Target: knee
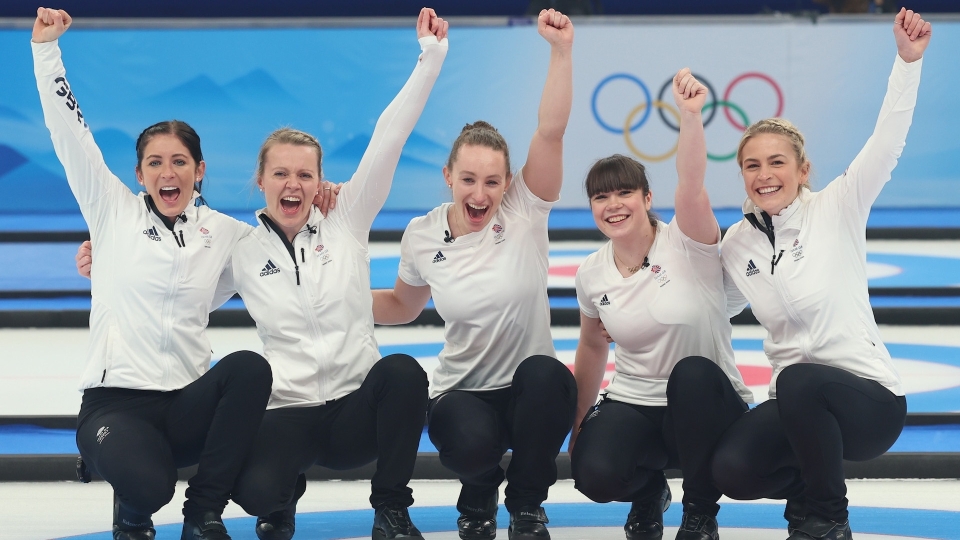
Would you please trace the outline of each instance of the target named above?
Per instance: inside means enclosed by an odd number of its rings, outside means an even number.
[[[527,392],[534,392],[546,395],[558,393],[568,400],[576,401],[576,382],[569,368],[556,359],[545,355],[534,355],[521,362],[517,369],[513,378],[513,385]]]
[[[718,377],[725,377],[721,369],[712,361],[706,358],[698,356],[692,356],[681,359],[675,366],[668,379],[667,390],[668,399],[677,397],[692,392],[696,392],[712,384]]]
[[[726,449],[721,446],[716,450],[711,463],[711,471],[715,487],[725,495],[735,500],[749,500],[754,498],[748,488],[749,480],[755,476],[753,469],[745,457],[746,453]]]
[[[575,458],[571,465],[572,476],[575,482],[575,488],[587,497],[595,502],[603,503],[621,499],[626,496],[629,489],[625,481],[624,472],[616,470],[607,460],[599,459],[595,456],[577,455],[575,449]]]
[[[371,370],[371,374],[375,373],[385,381],[398,387],[414,392],[426,395],[428,386],[427,375],[419,363],[411,356],[404,354],[391,354],[378,361]]]
[[[818,368],[823,367],[812,364],[794,364],[783,369],[778,375],[776,381],[777,405],[782,419],[788,419],[795,413],[803,415],[807,413],[805,405],[817,400],[819,383]]]
[[[228,371],[231,380],[237,381],[256,389],[267,389],[268,394],[272,385],[272,371],[268,362],[258,353],[244,350],[234,352],[221,359],[217,365]]]
[[[127,476],[124,482],[112,483],[117,495],[124,507],[137,514],[144,515],[151,515],[155,513],[171,501],[175,493],[176,476],[175,472],[142,470],[137,473]]]
[[[429,426],[429,436],[438,449],[440,461],[444,466],[462,477],[476,477],[499,465],[505,451],[497,426],[492,426],[485,423],[464,422],[452,427],[447,427],[442,430],[434,425]]]

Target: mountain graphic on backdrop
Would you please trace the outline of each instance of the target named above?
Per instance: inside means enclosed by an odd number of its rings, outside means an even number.
[[[206,75],[199,75],[172,88],[146,99],[151,108],[172,108],[180,118],[196,114],[192,111],[216,112],[228,110],[237,110],[240,106],[227,91]]]
[[[290,105],[298,105],[299,101],[295,97],[285,90],[281,84],[265,70],[261,68],[257,68],[223,85],[223,90],[229,94],[235,100],[249,107],[262,107],[264,103]]]
[[[79,212],[79,209],[65,179],[62,175],[54,173],[34,163],[15,149],[7,145],[0,144],[0,189],[5,195],[0,200],[0,213],[29,213],[33,212],[52,213],[64,213]]]

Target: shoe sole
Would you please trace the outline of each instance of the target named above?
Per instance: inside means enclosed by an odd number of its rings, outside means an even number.
[[[372,540],[390,540],[380,531],[375,528],[372,532]],[[425,540],[423,536],[419,535],[415,536],[405,535],[401,535],[393,538],[401,539],[416,540]]]

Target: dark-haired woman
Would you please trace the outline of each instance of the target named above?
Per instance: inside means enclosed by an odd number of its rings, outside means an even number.
[[[787,500],[785,513],[791,540],[847,540],[850,536],[843,460],[864,461],[884,454],[901,434],[907,410],[904,388],[874,319],[867,288],[865,230],[871,207],[893,172],[906,141],[917,99],[923,55],[930,41],[931,25],[918,14],[903,8],[895,18],[893,30],[898,51],[874,132],[848,168],[821,191],[812,193],[808,185],[811,164],[805,153],[803,136],[791,122],[777,118],[758,121],[744,132],[737,154],[747,196],[743,208],[745,219],[727,230],[722,246],[724,272],[733,283],[729,296],[740,310],[748,303],[767,334],[763,348],[773,368],[768,400],[741,417],[724,436],[714,455],[713,476],[725,495],[738,499],[774,498]]]
[[[66,78],[57,41],[72,21],[64,11],[39,8],[32,35],[35,72],[46,124],[96,248],[96,266],[91,286],[90,346],[81,384],[83,398],[78,420],[77,443],[85,463],[114,487],[113,539],[152,539],[155,534],[150,516],[173,498],[178,468],[198,463],[197,473],[189,482],[184,505],[183,539],[221,540],[227,538],[220,516],[261,421],[271,388],[271,368],[260,355],[244,351],[229,355],[210,369],[210,345],[204,332],[220,275],[237,241],[251,231],[251,227],[195,203],[205,167],[196,133],[185,123],[174,121],[153,125],[138,137],[136,175],[146,192],[134,196],[107,168]]]
[[[679,180],[675,195],[675,218],[666,224],[651,214],[652,196],[642,163],[618,154],[598,161],[587,174],[586,188],[596,225],[611,240],[584,261],[575,278],[581,314],[581,328],[574,366],[579,395],[576,418],[580,424],[570,438],[572,473],[577,489],[596,502],[624,501],[632,503],[624,529],[628,540],[661,539],[663,531],[663,513],[671,499],[663,468],[682,468],[685,508],[677,540],[716,540],[719,491],[713,485],[709,467],[713,449],[726,428],[744,412],[752,398],[734,363],[719,252],[720,231],[705,190],[706,151],[701,114],[707,91],[685,67],[673,79],[673,95],[680,112],[680,132],[676,161]],[[615,372],[600,402],[596,404],[610,351],[604,332],[615,342]]]
[[[562,140],[571,108],[573,27],[567,17],[551,9],[539,14],[539,33],[551,44],[551,59],[539,110],[539,125],[531,141],[526,164],[512,176],[506,142],[493,127],[480,121],[465,128],[454,144],[443,174],[454,200],[409,223],[402,240],[399,276],[394,290],[374,291],[374,317],[379,324],[401,324],[415,319],[431,296],[445,323],[445,343],[438,369],[434,372],[428,416],[430,438],[438,448],[441,462],[459,476],[463,485],[457,505],[459,537],[467,540],[495,538],[498,487],[506,476],[505,504],[510,514],[509,538],[549,538],[542,504],[557,475],[555,459],[572,422],[577,390],[572,375],[556,358],[549,327],[549,307],[546,293],[548,260],[547,217],[560,192],[562,177]],[[514,451],[505,476],[499,462],[509,447]]]

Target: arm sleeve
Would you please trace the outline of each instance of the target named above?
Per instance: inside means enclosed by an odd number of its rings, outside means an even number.
[[[726,301],[726,310],[728,318],[739,314],[747,307],[748,303],[746,298],[736,285],[732,277],[724,267],[723,272],[723,284]]]
[[[822,192],[830,192],[858,215],[860,223],[865,225],[871,207],[885,184],[889,180],[904,147],[915,108],[923,59],[908,64],[897,55],[892,72],[889,78],[887,90],[873,134],[845,172]]]
[[[545,201],[536,196],[525,183],[522,173],[524,167],[520,167],[514,175],[501,204],[507,210],[517,215],[524,216],[532,221],[546,221],[552,208],[558,201]]]
[[[69,185],[94,238],[108,212],[115,211],[116,202],[123,197],[137,199],[122,182],[109,171],[67,80],[58,43],[54,41],[46,43],[31,43],[33,51],[35,74],[46,126],[50,132],[55,152],[64,168]]]
[[[341,212],[349,230],[361,244],[366,245],[369,231],[376,216],[387,199],[403,147],[419,118],[439,73],[448,48],[448,40],[439,41],[432,35],[419,39],[422,53],[413,72],[399,93],[383,112],[378,120],[369,144],[354,175],[342,188],[336,210]]]
[[[416,263],[416,252],[412,244],[413,240],[410,231],[410,224],[407,228],[401,240],[401,253],[398,271],[398,277],[404,282],[412,286],[424,286],[428,285],[419,272]]]
[[[589,297],[581,281],[581,274],[579,270],[575,277],[575,284],[578,304],[581,312],[589,318],[599,318],[599,312]]]

